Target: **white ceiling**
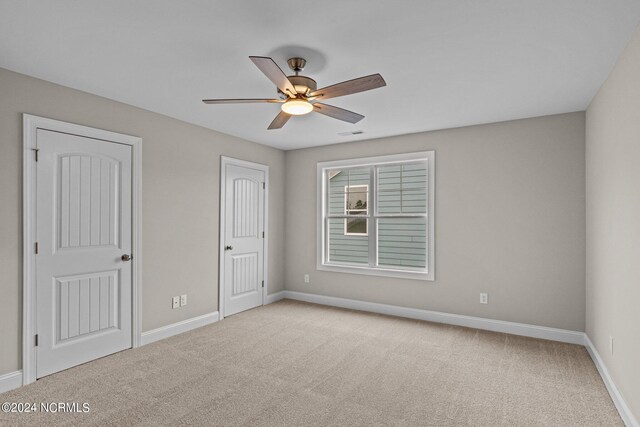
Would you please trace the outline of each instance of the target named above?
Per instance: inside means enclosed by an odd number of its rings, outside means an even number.
[[[110,98],[249,140],[284,149],[290,149],[566,112],[584,110],[609,72],[640,19],[640,0],[426,0],[412,1],[330,0],[320,1],[286,0],[267,1],[157,0],[60,0],[52,1],[0,0],[0,67]],[[320,87],[379,71],[387,82],[387,87],[326,102],[367,116],[355,126],[317,114],[292,118],[282,131],[265,129],[279,111],[276,104],[204,105],[202,98],[273,97],[275,88],[247,57],[251,55],[271,56],[286,70],[286,58],[300,54],[310,61],[304,73],[316,79]],[[364,130],[362,135],[344,137],[337,133]]]

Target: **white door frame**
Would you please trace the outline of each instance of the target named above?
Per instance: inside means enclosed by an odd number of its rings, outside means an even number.
[[[36,353],[35,349],[36,309],[35,255],[34,251],[36,222],[35,208],[36,204],[36,172],[35,161],[37,153],[36,149],[36,131],[42,129],[128,145],[132,146],[132,254],[132,347],[140,347],[141,329],[141,188],[142,181],[141,138],[27,114],[23,114],[23,326],[23,341],[22,364],[23,386],[36,381]]]
[[[225,237],[226,223],[225,211],[226,205],[226,165],[233,165],[250,168],[263,171],[265,175],[264,212],[264,222],[263,227],[265,234],[263,241],[263,270],[264,286],[262,292],[262,305],[265,305],[268,293],[268,240],[269,234],[268,229],[269,171],[269,166],[261,164],[229,157],[221,156],[220,177],[220,217],[219,240],[219,278],[218,282],[219,292],[219,303],[218,305],[220,320],[224,319],[224,287],[225,289],[224,276]]]

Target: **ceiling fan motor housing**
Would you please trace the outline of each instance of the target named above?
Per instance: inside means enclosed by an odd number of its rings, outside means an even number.
[[[309,77],[299,75],[295,76],[287,76],[290,82],[295,86],[296,92],[300,95],[306,95],[311,92],[315,91],[317,88],[317,84],[315,80]],[[282,99],[286,99],[288,97],[278,89],[278,93]]]

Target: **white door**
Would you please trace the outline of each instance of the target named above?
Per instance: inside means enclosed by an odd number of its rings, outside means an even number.
[[[40,377],[128,348],[132,347],[132,268],[127,256],[131,256],[132,236],[132,146],[52,131],[37,129],[38,161],[36,165],[36,236],[38,251],[35,257],[36,267],[37,344],[36,351],[36,378]]]
[[[236,165],[227,164],[225,172],[225,219],[223,240],[224,244],[224,316],[231,315],[263,304],[264,242],[264,189],[265,175],[264,171]]]

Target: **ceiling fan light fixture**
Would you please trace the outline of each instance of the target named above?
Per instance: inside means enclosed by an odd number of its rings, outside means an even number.
[[[365,117],[361,114],[323,103],[327,99],[334,98],[366,91],[385,86],[386,83],[380,74],[373,74],[335,84],[317,89],[317,81],[307,76],[300,75],[306,64],[306,60],[299,57],[289,58],[288,65],[295,74],[287,76],[271,57],[251,56],[249,58],[268,79],[276,86],[278,98],[274,99],[203,99],[204,104],[271,103],[281,103],[281,110],[268,127],[269,130],[280,129],[294,116],[299,116],[314,112],[352,124],[359,122]]]
[[[282,111],[288,114],[293,115],[304,115],[310,113],[313,109],[313,105],[306,100],[298,99],[291,99],[282,104],[281,107]]]

